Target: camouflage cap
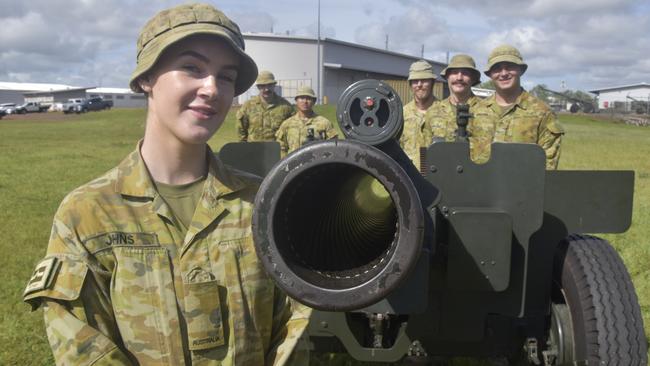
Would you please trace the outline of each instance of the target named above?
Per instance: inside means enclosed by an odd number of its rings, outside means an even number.
[[[475,77],[474,84],[473,82],[472,86],[477,85],[480,81],[481,73],[476,67],[475,62],[471,56],[464,54],[457,54],[451,58],[450,62],[446,68],[441,71],[440,75],[446,79],[447,78],[446,74],[449,69],[458,69],[462,68],[471,70]]]
[[[135,92],[143,92],[137,81],[139,77],[151,70],[163,52],[173,44],[187,37],[199,34],[207,34],[216,36],[225,41],[239,57],[240,62],[238,75],[235,84],[235,96],[243,93],[250,87],[257,76],[257,66],[251,57],[245,53],[245,44],[238,25],[229,19],[223,12],[208,4],[185,4],[161,11],[148,21],[142,29],[137,42],[137,64],[129,83],[131,89]]]
[[[306,96],[308,96],[315,99],[317,98],[315,93],[313,89],[311,87],[305,86],[301,86],[298,90],[295,97]]]
[[[269,71],[265,70],[264,70],[259,73],[259,75],[255,81],[255,85],[261,85],[276,84],[277,82],[275,79],[274,74]]]
[[[527,64],[524,62],[520,52],[514,47],[509,45],[500,45],[493,49],[488,58],[488,64],[485,69],[484,73],[489,76],[489,72],[492,67],[496,64],[502,62],[507,62],[515,64],[522,66],[522,74],[527,70]]]
[[[431,64],[424,60],[419,60],[413,63],[412,63],[409,69],[408,81],[414,80],[427,79],[436,79],[436,75],[434,73],[433,68]]]

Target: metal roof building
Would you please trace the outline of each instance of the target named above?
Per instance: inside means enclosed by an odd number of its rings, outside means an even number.
[[[244,37],[246,42],[246,51],[255,60],[259,69],[272,71],[278,81],[278,87],[281,95],[292,102],[298,87],[305,85],[311,86],[316,92],[323,103],[336,103],[341,93],[351,84],[356,81],[369,78],[387,81],[393,86],[405,103],[411,99],[410,90],[406,81],[410,64],[419,59],[418,57],[337,40],[325,37],[319,41],[315,38],[269,34],[245,33]],[[446,96],[446,82],[439,76],[434,91],[437,97]],[[431,60],[427,60],[433,67],[436,74],[440,73],[447,64]],[[254,86],[239,98],[240,104],[258,92]]]
[[[133,93],[130,89],[124,88],[110,88],[80,87],[61,84],[31,83],[5,82],[0,82],[0,103],[12,103],[21,104],[25,102],[39,102],[46,105],[51,105],[55,107],[65,102],[69,99],[74,98],[103,97],[101,98],[113,101],[114,107],[123,108],[137,108],[146,106],[146,99],[142,93]]]
[[[618,109],[623,108],[629,112],[633,102],[643,103],[650,103],[650,84],[643,82],[642,83],[604,88],[591,90],[589,92],[598,95],[598,105],[599,109],[617,108]]]

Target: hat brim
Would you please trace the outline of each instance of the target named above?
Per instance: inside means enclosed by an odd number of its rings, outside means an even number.
[[[516,58],[512,56],[508,55],[504,55],[502,56],[496,57],[493,59],[491,61],[484,70],[484,74],[489,77],[490,75],[489,76],[490,71],[493,67],[495,65],[502,62],[506,62],[517,65],[522,66],[522,75],[526,72],[528,65],[525,63],[520,61]]]
[[[443,79],[447,80],[447,78],[446,74],[448,70],[455,69],[463,68],[467,69],[472,70],[473,74],[475,74],[475,82],[471,85],[474,86],[480,84],[481,74],[481,73],[478,69],[471,67],[467,66],[464,66],[460,67],[447,67],[441,71],[440,75]]]
[[[431,72],[423,71],[421,72],[414,72],[410,73],[407,79],[408,81],[415,80],[435,79],[437,78],[435,74]]]
[[[158,36],[145,46],[138,58],[138,63],[135,70],[132,74],[129,84],[130,88],[135,92],[143,93],[143,91],[138,82],[138,78],[150,71],[160,58],[161,55],[172,45],[188,37],[201,34],[211,35],[224,40],[239,57],[240,64],[235,85],[235,96],[242,94],[252,86],[258,75],[258,71],[257,66],[251,57],[243,51],[237,43],[233,39],[234,35],[229,31],[213,24],[195,23],[172,29]]]

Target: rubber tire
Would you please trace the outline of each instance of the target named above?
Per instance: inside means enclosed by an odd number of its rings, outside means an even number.
[[[647,343],[644,332],[643,322],[637,297],[627,269],[616,251],[607,241],[593,236],[572,234],[562,242],[556,255],[554,280],[561,288],[570,311],[573,325],[576,361],[588,360],[589,364],[610,365],[647,365]]]

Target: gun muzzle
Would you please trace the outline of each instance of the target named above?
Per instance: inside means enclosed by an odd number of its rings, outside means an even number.
[[[311,144],[295,152],[276,165],[263,181],[255,201],[256,209],[253,216],[253,234],[258,253],[267,271],[290,297],[319,310],[346,311],[363,308],[384,298],[404,280],[415,265],[422,247],[424,221],[421,203],[413,184],[400,165],[379,149],[356,141],[330,140]]]

